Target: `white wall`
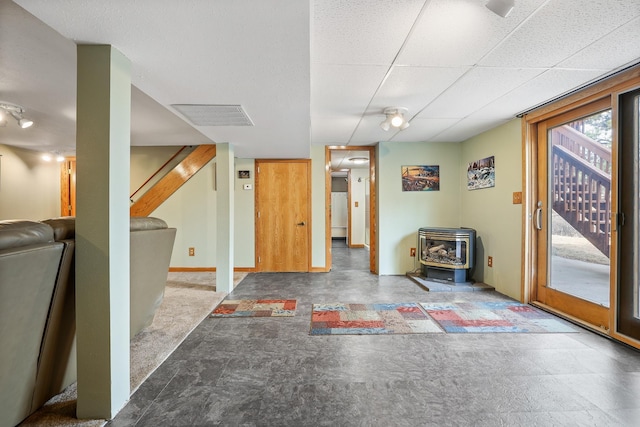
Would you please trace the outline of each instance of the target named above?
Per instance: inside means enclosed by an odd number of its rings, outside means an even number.
[[[366,199],[365,192],[366,186],[370,184],[368,180],[369,174],[369,168],[364,169],[352,169],[349,176],[351,193],[351,240],[349,243],[352,245],[365,245],[365,213],[369,211],[366,208]]]
[[[513,192],[522,191],[522,141],[520,120],[514,119],[508,123],[481,134],[462,143],[460,175],[460,189],[462,213],[461,225],[476,229],[478,240],[477,266],[473,279],[495,286],[496,290],[517,299],[521,298],[521,253],[522,205],[512,203]],[[495,187],[470,191],[466,189],[466,169],[469,162],[495,155]],[[493,256],[493,267],[489,268],[487,264],[487,256]]]
[[[378,220],[379,224],[378,241],[379,275],[399,275],[415,269],[418,264],[417,259],[410,256],[410,248],[417,247],[417,237],[418,229],[425,226],[442,227],[458,227],[460,222],[460,157],[461,143],[423,143],[381,142],[377,148],[377,172]],[[401,167],[408,165],[440,165],[440,191],[403,192],[401,182]]]
[[[0,220],[18,219],[40,220],[60,216],[60,164],[56,162],[47,162],[41,159],[42,153],[10,146],[0,145]]]

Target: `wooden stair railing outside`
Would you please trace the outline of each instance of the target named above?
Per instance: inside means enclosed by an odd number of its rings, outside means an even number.
[[[147,216],[157,208],[185,183],[197,172],[216,156],[216,145],[206,144],[208,145],[200,145],[145,193],[130,207],[130,216]]]
[[[552,169],[553,177],[553,209],[605,255],[609,255],[611,229],[610,225],[611,177],[610,173],[611,157],[611,152],[586,136],[566,126],[552,130],[553,151]]]
[[[588,162],[595,167],[611,175],[611,150],[600,144],[584,134],[567,125],[552,129],[552,140],[554,144],[562,146]]]

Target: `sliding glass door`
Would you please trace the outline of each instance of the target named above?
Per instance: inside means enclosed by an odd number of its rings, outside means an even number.
[[[605,330],[609,329],[609,313],[611,286],[610,268],[612,161],[612,143],[611,110],[609,100],[605,99],[574,110],[558,115],[538,123],[538,204],[535,216],[538,244],[538,273],[536,300],[541,303],[587,322]]]
[[[619,273],[619,285],[617,295],[618,304],[617,317],[617,331],[627,336],[640,340],[640,290],[639,285],[640,251],[640,150],[640,89],[621,95],[619,99],[620,117],[619,123],[620,127],[620,213],[617,217],[620,244],[619,253],[620,264]]]

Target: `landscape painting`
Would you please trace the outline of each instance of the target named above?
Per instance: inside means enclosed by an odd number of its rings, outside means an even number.
[[[468,190],[473,190],[492,187],[495,187],[495,156],[491,156],[468,164],[467,173],[468,182],[467,187]]]
[[[440,189],[439,165],[433,165],[429,166],[423,165],[415,165],[413,166],[402,166],[402,191],[439,191]]]

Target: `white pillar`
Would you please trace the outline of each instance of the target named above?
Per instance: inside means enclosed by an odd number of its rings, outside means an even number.
[[[217,212],[217,218],[216,239],[217,247],[216,252],[217,256],[216,265],[216,290],[219,292],[231,292],[233,288],[234,254],[234,157],[233,146],[229,144],[216,144],[216,169],[217,201],[216,206]]]
[[[111,419],[122,408],[130,396],[129,323],[129,203],[130,149],[130,109],[131,101],[130,62],[120,53],[108,45],[78,45],[77,54],[77,148],[76,282],[78,386],[77,417]]]

